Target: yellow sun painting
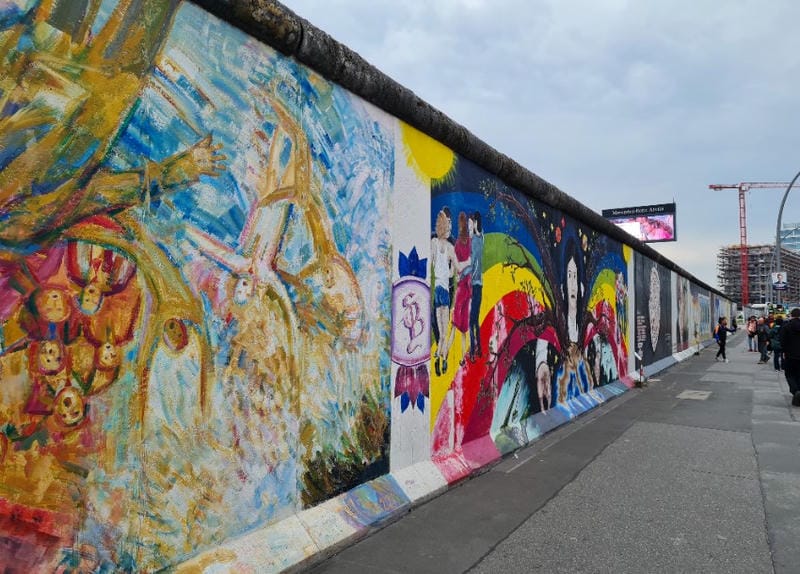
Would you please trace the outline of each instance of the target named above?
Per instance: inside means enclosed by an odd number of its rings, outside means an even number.
[[[422,179],[426,179],[431,181],[440,180],[448,176],[451,172],[455,164],[455,153],[444,145],[422,132],[404,122],[400,122],[403,142],[405,147],[408,164],[418,175]]]

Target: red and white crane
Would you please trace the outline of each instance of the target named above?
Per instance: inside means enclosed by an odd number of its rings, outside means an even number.
[[[739,193],[739,217],[740,239],[740,254],[742,289],[742,305],[750,305],[749,291],[748,254],[745,193],[752,189],[765,189],[780,188],[785,189],[789,186],[789,182],[742,182],[737,184],[714,184],[708,185],[709,189],[718,191],[728,189],[737,189]]]

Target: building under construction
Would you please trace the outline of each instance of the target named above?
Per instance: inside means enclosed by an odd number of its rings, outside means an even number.
[[[750,245],[747,249],[749,293],[749,301],[743,303],[747,305],[772,302],[778,302],[791,305],[800,302],[800,255],[795,251],[784,248],[781,251],[781,270],[787,273],[788,290],[782,291],[773,290],[771,280],[771,272],[776,271],[774,262],[775,244],[766,245]],[[741,246],[736,245],[721,248],[718,255],[717,270],[717,277],[720,290],[737,302],[742,302]]]

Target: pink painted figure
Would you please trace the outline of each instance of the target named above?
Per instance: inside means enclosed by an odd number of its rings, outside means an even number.
[[[449,239],[451,232],[451,221],[444,209],[437,214],[435,229],[435,236],[431,242],[431,260],[434,283],[434,307],[438,338],[437,347],[435,353],[435,371],[438,376],[447,371],[447,362],[449,347],[448,342],[447,329],[450,312],[450,280],[454,276],[457,264],[454,248]]]
[[[419,303],[416,299],[415,294],[412,292],[405,295],[402,301],[403,310],[403,325],[408,331],[408,335],[409,341],[406,348],[406,353],[411,354],[423,345],[419,339],[423,332],[425,326],[420,309]]]
[[[455,246],[457,284],[452,319],[452,329],[450,333],[450,341],[447,347],[448,351],[452,346],[456,329],[461,333],[462,341],[462,357],[459,364],[464,365],[468,348],[466,341],[467,333],[469,329],[470,304],[472,296],[471,267],[471,240],[469,234],[466,214],[462,211],[459,215],[458,224],[458,235]]]

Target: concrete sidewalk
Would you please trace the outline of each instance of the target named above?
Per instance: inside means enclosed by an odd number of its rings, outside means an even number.
[[[559,429],[474,478],[415,509],[387,527],[310,570],[315,573],[412,572],[416,573],[649,572],[800,573],[800,408],[793,408],[783,374],[774,371],[772,363],[757,365],[758,354],[747,352],[744,334],[738,334],[729,341],[729,364],[714,361],[715,346],[653,377],[646,388],[631,391]]]

